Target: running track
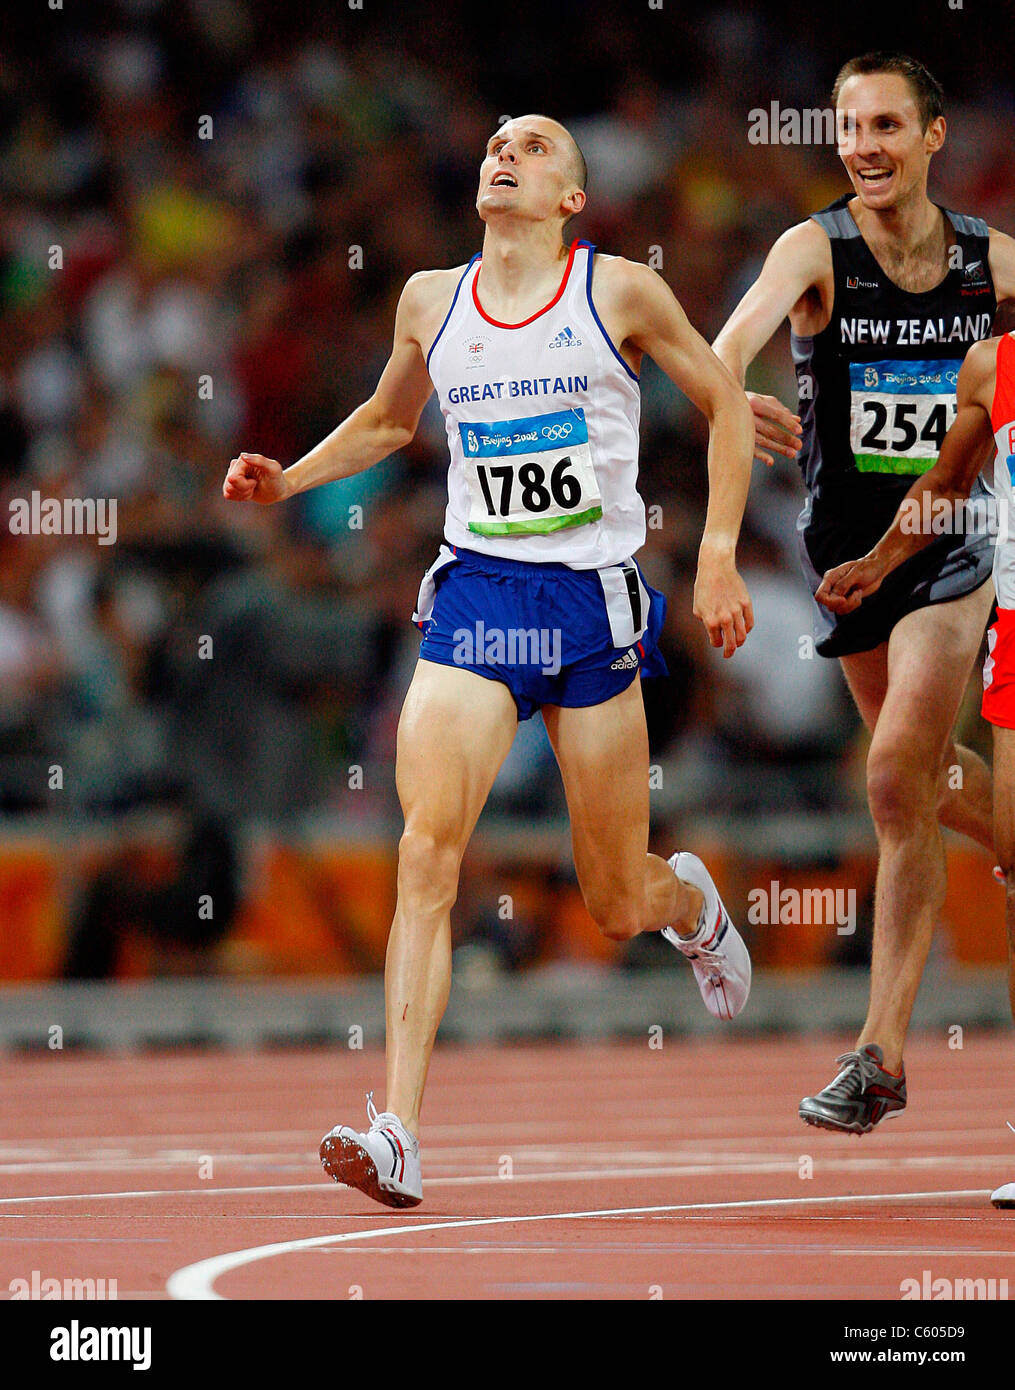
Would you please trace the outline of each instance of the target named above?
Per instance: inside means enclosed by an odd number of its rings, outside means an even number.
[[[936,1034],[914,1038],[907,1057],[910,1107],[861,1140],[808,1129],[795,1117],[798,1098],[828,1082],[847,1039],[692,1041],[665,1038],[659,1050],[644,1044],[439,1047],[433,1063],[424,1118],[424,1203],[409,1214],[382,1207],[327,1180],[316,1159],[319,1136],[340,1119],[365,1125],[364,1090],[384,1082],[381,1054],[337,1048],[242,1054],[183,1051],[135,1056],[58,1053],[4,1058],[0,1064],[0,1298],[16,1277],[117,1279],[119,1299],[211,1298],[756,1299],[898,1299],[904,1278],[1007,1278],[1015,1290],[1015,1212],[991,1208],[989,1190],[1015,1178],[1013,1040],[1009,1034],[966,1033],[961,1051]]]

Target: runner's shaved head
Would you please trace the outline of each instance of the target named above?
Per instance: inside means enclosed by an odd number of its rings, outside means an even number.
[[[570,173],[580,189],[585,190],[587,186],[588,176],[585,158],[577,142],[566,127],[551,118],[541,117],[540,119],[547,120],[560,132],[567,154]]]
[[[551,128],[548,133],[555,143],[559,142],[565,153],[570,175],[578,187],[585,192],[587,187],[588,175],[586,162],[583,154],[575,139],[563,124],[553,118],[540,114],[530,114],[505,123],[521,129],[529,128],[531,123],[538,121]]]

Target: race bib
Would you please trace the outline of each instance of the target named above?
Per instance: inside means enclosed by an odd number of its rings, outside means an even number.
[[[490,423],[459,423],[470,499],[469,531],[488,536],[520,535],[546,533],[595,521],[602,517],[601,497],[590,452],[584,411],[578,408],[538,416]]]
[[[851,412],[850,417],[850,442],[858,471],[921,475],[936,463],[944,437],[957,414],[955,392],[961,360],[908,361],[902,362],[850,363]]]

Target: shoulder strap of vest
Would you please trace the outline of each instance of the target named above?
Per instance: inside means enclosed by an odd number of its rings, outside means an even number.
[[[956,213],[948,209],[943,209],[957,233],[978,237],[985,239],[989,237],[989,226],[982,218]]]
[[[846,206],[853,194],[845,194],[823,209],[810,215],[812,220],[818,223],[831,239],[852,239],[859,236],[859,230]]]

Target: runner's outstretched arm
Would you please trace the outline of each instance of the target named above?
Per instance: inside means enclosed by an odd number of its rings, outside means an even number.
[[[745,294],[714,342],[714,352],[743,386],[748,367],[797,304],[806,297],[823,278],[831,274],[831,255],[828,237],[816,223],[809,220],[785,231],[772,246],[758,279]],[[800,450],[800,418],[774,396],[746,393],[756,420],[755,456],[772,465],[774,453],[793,459]]]
[[[425,404],[433,390],[419,337],[419,321],[435,295],[441,293],[441,280],[448,272],[423,272],[410,278],[404,287],[397,310],[392,351],[373,395],[346,418],[334,431],[285,471],[277,461],[252,453],[242,453],[232,460],[222,489],[226,499],[268,504],[281,501],[298,493],[363,471],[412,441]]]

